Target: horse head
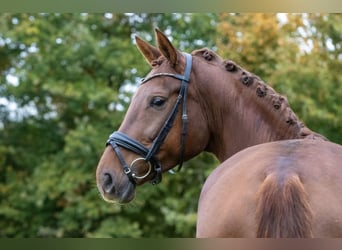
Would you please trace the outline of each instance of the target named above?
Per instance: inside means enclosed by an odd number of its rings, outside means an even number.
[[[207,125],[207,118],[202,111],[200,102],[196,87],[196,77],[193,72],[194,63],[191,55],[181,52],[174,47],[170,41],[163,33],[156,29],[157,47],[152,46],[136,36],[136,44],[141,53],[152,68],[150,72],[142,82],[132,99],[124,119],[118,131],[114,132],[107,141],[105,150],[98,164],[96,173],[97,185],[102,197],[109,202],[128,203],[135,197],[135,187],[149,181],[156,185],[160,181],[162,173],[191,158],[203,151],[207,146],[209,139],[209,133]]]

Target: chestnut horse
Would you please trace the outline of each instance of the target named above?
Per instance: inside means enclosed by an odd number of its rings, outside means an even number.
[[[151,45],[136,36],[136,44],[143,56],[153,69],[142,82],[134,96],[125,117],[118,131],[110,135],[96,171],[97,186],[102,196],[108,202],[128,203],[134,198],[136,186],[150,181],[154,184],[160,182],[162,173],[204,151],[212,152],[222,164],[214,170],[207,179],[203,187],[198,205],[197,237],[342,237],[342,146],[330,142],[324,137],[312,131],[299,120],[290,107],[286,98],[278,94],[258,77],[245,70],[230,60],[223,60],[218,55],[206,48],[193,51],[191,55],[177,50],[163,33],[156,29],[157,47]]]

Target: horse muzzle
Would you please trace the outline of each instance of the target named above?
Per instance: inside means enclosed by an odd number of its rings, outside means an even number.
[[[121,178],[108,169],[97,173],[97,185],[101,195],[104,200],[111,203],[118,203],[123,204],[128,203],[135,198],[135,184],[127,180],[127,178]]]
[[[135,189],[136,185],[139,185],[152,178],[155,178],[156,174],[154,170],[155,169],[154,165],[150,162],[145,160],[145,158],[139,157],[133,158],[133,160],[129,160],[130,164],[129,164],[123,169],[118,165],[121,165],[120,161],[113,161],[113,153],[115,154],[111,148],[112,147],[108,147],[103,154],[97,167],[96,176],[97,186],[100,193],[104,200],[108,202],[126,203],[130,202],[134,198],[135,194]]]

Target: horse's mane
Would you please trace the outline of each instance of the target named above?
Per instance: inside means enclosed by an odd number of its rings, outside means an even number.
[[[316,139],[327,140],[325,137],[319,134],[312,131],[301,122],[291,108],[288,101],[286,97],[278,93],[270,86],[263,81],[256,75],[248,71],[237,64],[231,60],[225,60],[211,50],[206,48],[203,48],[192,52],[193,55],[202,56],[205,60],[222,68],[223,70],[236,75],[240,83],[251,91],[252,95],[256,102],[262,103],[263,107],[267,109],[271,112],[276,116],[280,117],[280,119],[284,119],[286,123],[290,126],[296,131],[298,131],[298,138]]]

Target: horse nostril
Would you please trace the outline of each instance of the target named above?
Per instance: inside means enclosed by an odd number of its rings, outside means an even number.
[[[114,187],[114,183],[112,175],[109,173],[104,173],[103,176],[103,191],[106,193],[113,193],[115,191]]]

